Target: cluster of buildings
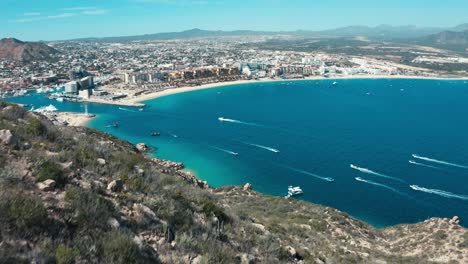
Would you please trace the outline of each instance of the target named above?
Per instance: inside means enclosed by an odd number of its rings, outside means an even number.
[[[49,61],[34,62],[26,64],[9,61],[0,61],[0,90],[27,88],[34,88],[40,85],[65,85],[65,93],[86,98],[93,94],[97,87],[104,88],[108,87],[157,91],[187,85],[199,85],[207,83],[245,79],[270,78],[301,78],[313,76],[354,75],[367,74],[382,75],[405,74],[426,74],[415,69],[410,70],[389,60],[377,59],[336,54],[282,50],[282,51],[257,48],[245,44],[261,42],[264,37],[252,37],[237,37],[136,42],[118,43],[68,42],[52,43],[53,47],[60,51]]]

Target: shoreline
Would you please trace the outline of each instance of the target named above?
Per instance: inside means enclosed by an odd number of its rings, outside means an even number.
[[[176,94],[202,90],[218,88],[227,86],[251,84],[256,83],[288,82],[295,81],[309,81],[332,80],[338,80],[371,79],[410,79],[423,80],[464,81],[464,80],[468,81],[468,77],[459,77],[455,78],[443,77],[409,76],[404,75],[353,75],[349,76],[336,76],[330,77],[316,76],[299,79],[271,79],[267,78],[258,80],[244,80],[206,84],[198,86],[188,86],[176,88],[145,94],[129,99],[124,99],[114,102],[108,102],[108,104],[131,106],[135,107],[144,105],[142,102]]]
[[[89,122],[91,122],[95,117],[96,119],[96,115],[87,115],[82,113],[64,112],[57,112],[53,114],[57,121],[61,122],[67,126],[76,127],[88,127]]]

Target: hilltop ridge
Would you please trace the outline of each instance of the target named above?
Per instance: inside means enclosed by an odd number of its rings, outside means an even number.
[[[24,42],[14,38],[5,38],[0,40],[0,59],[12,60],[15,61],[26,62],[49,59],[52,55],[58,53],[58,51],[51,47],[43,43],[37,42]]]

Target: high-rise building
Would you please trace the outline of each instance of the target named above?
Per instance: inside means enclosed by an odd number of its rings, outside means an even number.
[[[78,92],[78,83],[76,81],[72,81],[65,84],[65,93],[72,94],[77,94]]]
[[[80,90],[85,90],[94,88],[94,83],[92,75],[87,77],[83,78],[79,81]]]

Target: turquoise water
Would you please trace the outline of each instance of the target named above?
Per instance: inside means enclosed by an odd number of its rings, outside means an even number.
[[[142,111],[134,108],[89,104],[88,111],[99,115],[89,125],[135,143],[144,142],[158,149],[153,153],[158,157],[182,162],[200,178],[208,181],[211,186],[238,185],[250,182],[257,191],[280,196],[286,195],[287,185],[300,185],[305,193],[300,199],[337,208],[378,227],[422,221],[429,217],[451,217],[458,214],[466,227],[468,215],[468,84],[462,81],[416,80],[338,80],[338,86],[331,86],[333,80],[260,83],[241,85],[184,93],[147,101],[148,107]],[[36,96],[11,99],[38,106],[51,104],[50,100]],[[83,105],[68,102],[62,103],[53,101],[59,110],[83,112]],[[150,137],[152,131],[162,132],[161,137]],[[106,127],[115,121],[119,122],[120,128]],[[218,121],[219,116],[225,118],[224,122]],[[329,182],[325,178],[333,178],[335,182]],[[350,168],[351,164],[357,165],[356,169]]]

